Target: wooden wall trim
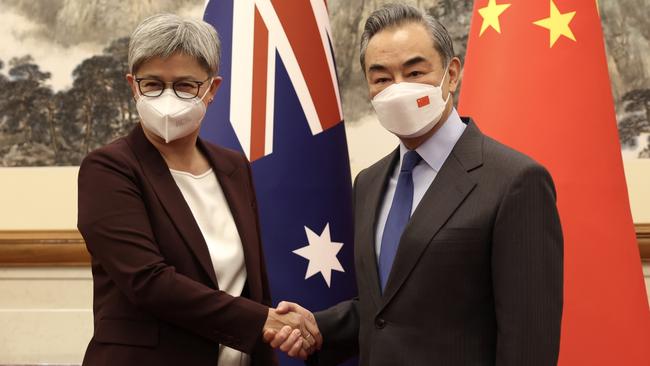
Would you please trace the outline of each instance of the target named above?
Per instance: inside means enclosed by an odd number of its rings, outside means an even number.
[[[90,262],[90,257],[87,251],[82,237],[77,230],[39,230],[37,231],[0,231],[0,266],[88,266]]]
[[[77,230],[39,230],[37,231],[0,231],[0,266],[88,266],[90,262],[90,257],[86,249],[83,239]],[[650,261],[650,223],[635,224],[636,236],[638,241],[641,260]]]
[[[642,260],[646,261],[650,261],[650,223],[646,223],[642,224],[635,224],[636,234],[637,239],[639,246],[640,253]]]

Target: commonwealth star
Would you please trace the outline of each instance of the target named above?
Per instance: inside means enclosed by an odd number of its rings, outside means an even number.
[[[305,229],[309,244],[292,252],[308,260],[309,262],[305,278],[307,279],[320,272],[329,288],[331,284],[331,274],[333,270],[345,272],[337,257],[337,255],[344,243],[332,242],[328,223],[324,229],[320,236],[315,233],[305,226]]]

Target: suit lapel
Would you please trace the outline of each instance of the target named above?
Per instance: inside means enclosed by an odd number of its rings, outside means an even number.
[[[184,240],[214,284],[215,288],[219,288],[207,245],[204,239],[191,211],[174,180],[165,161],[156,148],[147,140],[141,126],[136,126],[127,139],[130,145],[141,162],[141,166],[144,173],[162,205],[173,223]]]
[[[253,197],[248,193],[254,191],[250,184],[246,169],[237,166],[220,154],[208,148],[200,138],[197,143],[214,168],[216,175],[234,219],[243,246],[247,276],[247,281],[250,293],[250,298],[257,301],[261,301],[263,296],[263,290],[260,270],[261,264],[259,237],[255,234],[258,229]]]
[[[360,256],[369,270],[365,271],[368,282],[371,286],[371,294],[376,306],[379,307],[381,303],[380,283],[379,283],[377,259],[375,247],[376,243],[375,230],[381,206],[389,180],[395,166],[399,161],[399,147],[380,162],[378,167],[371,176],[367,178],[370,183],[368,188],[356,187],[361,192],[366,192],[360,209],[363,216],[359,218],[361,223],[359,227]]]
[[[477,184],[468,172],[482,165],[482,148],[483,136],[470,120],[466,129],[422,199],[410,220],[401,238],[400,243],[383,296],[383,307],[388,304],[408,277],[433,238],[440,229],[474,188]]]

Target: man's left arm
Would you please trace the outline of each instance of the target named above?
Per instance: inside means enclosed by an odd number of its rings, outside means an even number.
[[[501,203],[495,222],[493,233],[492,270],[497,326],[497,339],[496,366],[545,366],[556,365],[558,360],[563,300],[563,236],[556,204],[556,194],[551,176],[542,166],[534,164],[527,167],[513,180]]]

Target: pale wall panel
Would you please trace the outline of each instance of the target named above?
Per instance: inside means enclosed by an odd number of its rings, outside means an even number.
[[[4,294],[0,298],[0,309],[37,309],[45,307],[49,309],[92,309],[92,276],[88,267],[83,268],[0,268],[0,294]]]
[[[89,267],[84,268],[0,268],[0,364],[80,364],[86,347],[92,335],[92,279]]]
[[[76,229],[77,197],[77,181],[78,167],[22,167],[20,168],[0,168],[0,211],[0,230],[25,230]]]

